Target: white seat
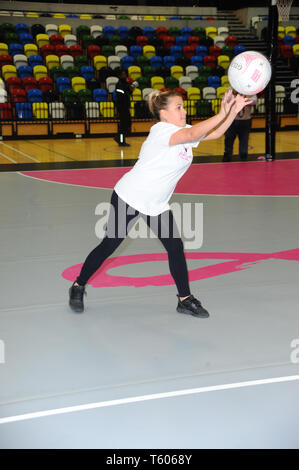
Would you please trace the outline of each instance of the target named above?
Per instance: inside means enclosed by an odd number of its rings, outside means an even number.
[[[51,102],[53,103],[49,103],[49,108],[50,116],[54,119],[64,119],[65,117],[65,111],[64,104],[61,102]]]
[[[114,15],[106,15],[105,18],[107,20],[116,20],[116,16]]]
[[[217,33],[218,31],[218,36],[223,36],[225,38],[229,35],[229,31],[228,27],[223,26],[219,27],[218,28]]]
[[[115,77],[107,77],[106,80],[106,87],[108,91],[108,93],[113,93],[113,92],[115,89],[117,82],[118,84],[119,78]]]
[[[102,33],[102,28],[103,30],[102,26],[98,25],[92,25],[90,28],[90,32],[93,37],[95,38],[101,35]]]
[[[24,17],[24,13],[19,11],[14,11],[13,13],[12,11],[12,16],[17,17]]]
[[[116,56],[108,56],[108,67],[112,67],[110,68],[114,69],[121,66],[121,62],[120,57]]]
[[[214,41],[214,45],[219,47],[221,48],[225,46],[225,40],[224,36],[218,35],[219,36],[215,36],[213,40]]]
[[[209,100],[216,99],[217,96],[215,88],[211,87],[204,87],[202,91],[203,100],[204,99]]]
[[[3,11],[5,10],[1,11],[0,12],[0,16],[10,16],[10,12],[8,11]]]
[[[276,97],[284,98],[286,96],[285,87],[282,85],[275,85],[275,91]]]
[[[28,59],[26,55],[22,54],[15,54],[13,58],[13,60],[14,64],[17,69],[21,66],[27,66],[28,64]]]
[[[142,90],[142,94],[143,100],[146,100],[151,92],[156,91],[152,88],[145,88]]]
[[[194,65],[188,65],[185,70],[186,76],[190,77],[192,81],[193,80],[198,76],[198,67]]]
[[[99,103],[95,102],[87,102],[85,103],[86,117],[89,118],[99,118],[100,116]]]
[[[257,29],[257,24],[259,23],[260,19],[260,17],[256,16],[255,16],[251,18],[251,27],[255,29]]]
[[[66,69],[68,67],[72,67],[74,64],[74,58],[70,55],[64,55],[60,57],[60,62],[63,69]]]
[[[265,102],[264,98],[258,98],[257,102],[257,106],[256,106],[258,114],[259,113],[265,113]]]
[[[183,76],[179,78],[179,86],[187,91],[188,88],[192,87],[192,81],[191,77],[185,76]]]
[[[64,38],[64,42],[67,47],[70,47],[72,45],[76,45],[77,43],[77,37],[75,35],[71,34],[67,35],[65,35]]]
[[[6,103],[7,101],[7,91],[5,89],[1,88],[0,91],[0,103]]]
[[[115,55],[119,57],[120,58],[121,58],[128,55],[127,47],[123,45],[118,45],[116,46],[115,47]]]
[[[54,24],[46,24],[45,28],[46,34],[48,34],[49,37],[54,34],[58,34],[58,25]]]

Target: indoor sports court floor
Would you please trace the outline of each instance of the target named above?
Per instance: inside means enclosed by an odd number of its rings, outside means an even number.
[[[94,229],[100,216],[95,213],[99,203],[109,202],[113,185],[136,157],[143,138],[131,138],[132,147],[122,150],[110,139],[89,139],[73,141],[5,141],[1,143],[0,204],[1,227],[0,386],[0,448],[95,448],[114,449],[281,448],[299,448],[299,240],[299,184],[298,133],[288,132],[285,138],[278,136],[279,155],[275,162],[256,160],[261,151],[256,145],[262,134],[251,134],[251,159],[247,162],[222,163],[209,159],[209,155],[221,155],[221,149],[198,147],[195,160],[210,162],[192,165],[177,186],[172,202],[203,204],[203,243],[199,248],[186,250],[192,290],[210,312],[210,318],[204,320],[176,314],[176,290],[170,277],[165,252],[156,238],[127,238],[106,265],[96,273],[87,289],[86,309],[83,315],[72,313],[68,306],[68,289],[90,250],[99,242]],[[90,168],[77,168],[83,153],[90,162]],[[72,157],[74,165],[67,163]]]

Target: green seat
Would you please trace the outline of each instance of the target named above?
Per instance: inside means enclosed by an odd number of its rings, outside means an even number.
[[[208,85],[208,77],[206,76],[198,76],[192,81],[192,85],[195,87],[199,88],[201,90],[205,87],[209,86]]]
[[[50,71],[50,75],[54,82],[56,82],[57,78],[61,77],[65,77],[66,75],[66,73],[62,66],[53,66]]]
[[[115,48],[111,45],[103,45],[101,48],[101,55],[106,56],[104,57],[108,57],[115,54]]]
[[[198,72],[200,76],[202,76],[209,77],[207,76],[211,75],[211,68],[207,66],[203,65],[199,67]]]
[[[79,102],[84,103],[93,101],[92,91],[88,89],[83,89],[79,91],[78,92],[78,96]]]
[[[69,79],[74,78],[72,77],[80,76],[80,68],[76,66],[70,66],[66,68],[66,72]]]
[[[74,66],[81,68],[79,67],[83,66],[88,65],[88,60],[87,56],[75,56],[74,59]]]
[[[142,70],[145,66],[149,65],[149,59],[146,57],[142,55],[141,55],[136,58],[136,65],[138,65]]]
[[[17,33],[15,32],[6,32],[5,35],[5,43],[9,44],[18,43],[19,43],[19,37]]]
[[[82,39],[81,44],[83,49],[87,49],[88,47],[89,46],[94,44],[94,42],[95,38],[91,35],[90,34],[88,35],[84,34],[82,37]]]
[[[130,17],[125,15],[121,15],[120,17],[119,15],[119,19],[124,20],[130,20]]]
[[[172,90],[179,87],[179,79],[178,81],[175,77],[169,76],[167,77],[165,77],[165,87],[170,89]]]
[[[119,35],[111,35],[109,38],[109,45],[110,45],[115,48],[115,46],[120,45],[121,45],[121,39]]]
[[[169,36],[173,36],[175,37],[180,35],[180,29],[177,27],[170,27],[168,31],[169,35]]]
[[[156,75],[157,73],[155,67],[148,65],[147,65],[143,67],[143,72],[144,76],[150,78]]]
[[[212,109],[212,105],[209,101],[201,99],[196,102],[196,112],[197,116],[210,116],[213,114]]]
[[[139,85],[139,89],[143,90],[145,88],[150,88],[150,81],[149,77],[145,77],[144,76],[136,78],[136,82],[137,81]]]
[[[9,23],[2,23],[0,26],[0,30],[4,32],[4,33],[11,32],[16,32],[15,27],[13,24]]]
[[[81,25],[76,28],[76,34],[78,39],[81,40],[84,35],[90,35],[90,27],[89,27],[86,25]]]
[[[193,35],[203,39],[206,37],[206,33],[204,28],[202,27],[195,27],[193,31]]]
[[[62,101],[65,103],[74,103],[78,101],[77,93],[74,90],[70,89],[66,89],[62,91]]]
[[[231,60],[234,55],[234,49],[230,46],[224,46],[221,50],[221,54],[223,55],[227,55]]]

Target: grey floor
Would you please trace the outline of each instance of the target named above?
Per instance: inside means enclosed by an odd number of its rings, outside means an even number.
[[[0,312],[0,340],[3,347],[0,359],[0,448],[171,448],[187,449],[212,448],[299,448],[299,380],[292,380],[186,394],[66,413],[59,413],[62,408],[141,396],[283,377],[299,377],[299,362],[291,361],[292,341],[299,338],[299,260],[269,258],[240,271],[192,282],[192,292],[201,299],[212,315],[207,321],[176,314],[176,290],[174,285],[167,286],[87,288],[86,312],[82,315],[74,315],[68,308],[68,289],[71,284],[60,275],[67,267],[83,262],[87,254],[98,242],[94,230],[97,218],[94,213],[98,202],[109,201],[111,191],[58,184],[27,178],[16,172],[0,173],[0,264],[1,307]],[[204,202],[204,240],[200,252],[275,253],[299,248],[299,197],[235,197],[175,195],[173,201]],[[168,273],[167,262],[153,262],[114,269],[114,275],[147,276]],[[157,239],[132,241],[128,238],[114,255],[164,252]],[[1,424],[1,418],[57,409],[57,414]],[[190,269],[211,264],[211,260],[187,260]]]

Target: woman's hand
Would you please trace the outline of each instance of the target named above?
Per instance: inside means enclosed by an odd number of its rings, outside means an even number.
[[[232,106],[232,111],[237,114],[246,106],[254,103],[251,98],[245,96],[240,94],[237,94],[235,98],[235,100]]]
[[[222,99],[219,113],[225,117],[230,111],[232,107],[235,102],[235,97],[233,93],[233,89],[231,88],[229,88],[225,93]]]

